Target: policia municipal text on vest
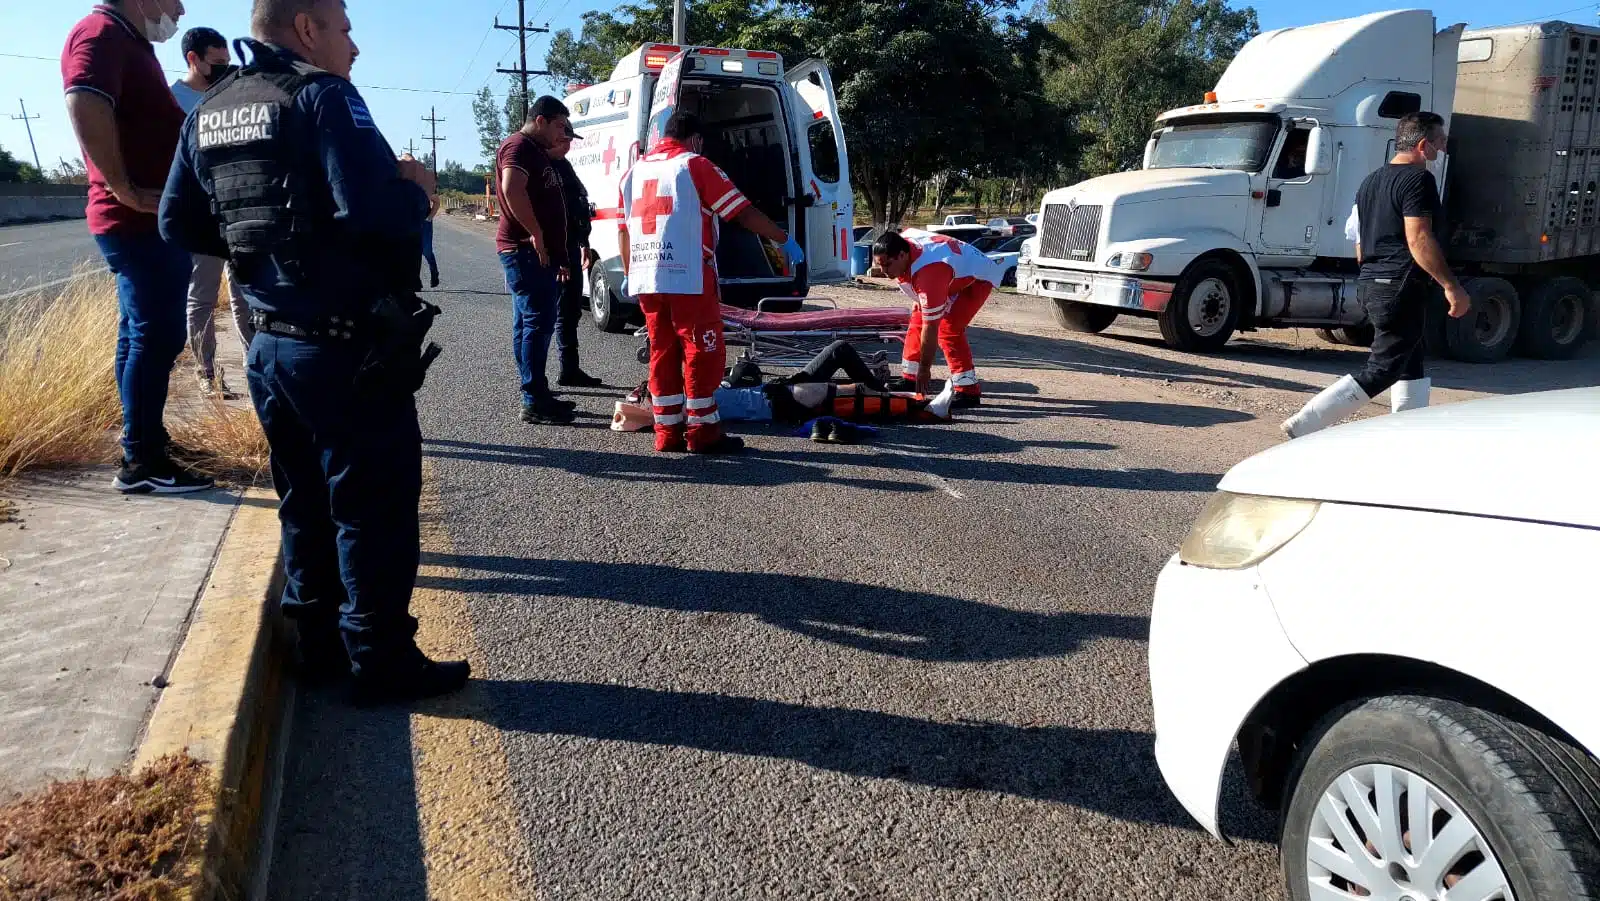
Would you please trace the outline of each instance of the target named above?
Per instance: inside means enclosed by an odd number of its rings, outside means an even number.
[[[195,109],[196,167],[208,171],[214,185],[210,203],[235,270],[247,272],[270,256],[298,287],[317,277],[308,260],[329,258],[329,242],[340,241],[348,245],[337,250],[370,261],[381,279],[367,296],[350,298],[348,307],[311,321],[293,321],[258,311],[252,317],[257,330],[308,340],[355,343],[367,351],[356,381],[365,389],[416,392],[442,349],[425,339],[440,309],[416,296],[420,288],[421,243],[419,235],[352,241],[329,233],[319,223],[331,220],[331,200],[299,174],[291,135],[298,131],[296,97],[319,78],[337,77],[302,61],[286,58],[257,41],[241,38],[234,42],[237,57],[251,61],[213,86]]]

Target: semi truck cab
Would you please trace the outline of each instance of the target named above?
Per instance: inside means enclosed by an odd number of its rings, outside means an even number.
[[[1139,170],[1106,175],[1045,195],[1038,237],[1025,244],[1018,274],[1019,291],[1051,300],[1057,320],[1071,330],[1100,332],[1122,313],[1157,318],[1167,344],[1196,352],[1219,349],[1238,328],[1307,327],[1344,330],[1356,344],[1366,319],[1354,288],[1355,248],[1342,229],[1361,180],[1392,156],[1395,124],[1406,113],[1430,109],[1450,120],[1461,25],[1438,29],[1430,11],[1405,10],[1265,33],[1248,42],[1202,103],[1159,115]],[[1444,185],[1444,157],[1435,174]]]

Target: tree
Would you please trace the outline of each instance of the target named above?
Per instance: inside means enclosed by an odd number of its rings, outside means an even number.
[[[975,0],[809,0],[802,36],[832,70],[852,160],[852,177],[860,187],[874,225],[902,223],[922,183],[939,173],[1015,173],[1017,160],[1070,152],[1073,140],[1069,121],[1049,100],[1042,87],[1036,62],[1043,48],[1055,42],[1052,34],[1035,23],[1012,17],[997,19],[994,6]]]
[[[38,184],[47,181],[39,169],[28,163],[19,161],[7,150],[0,148],[0,183],[25,183]]]
[[[485,188],[485,176],[490,170],[486,168],[475,170],[469,170],[455,160],[446,160],[440,168],[438,175],[438,183],[441,190],[452,190],[470,194],[481,194]]]
[[[1165,110],[1197,102],[1212,88],[1236,52],[1260,30],[1254,8],[1232,9],[1222,0],[1047,0],[1048,27],[1060,41],[1062,53],[1048,62],[1050,95],[1059,103],[1076,111],[1077,128],[1084,143],[1079,174],[1091,176],[1138,167],[1156,115]]]
[[[61,158],[58,165],[49,173],[49,179],[52,183],[84,185],[88,183],[87,169],[82,159],[68,160]]]
[[[489,86],[485,85],[473,101],[472,110],[478,132],[482,154],[492,162],[495,158],[500,145],[507,136],[501,111]]]

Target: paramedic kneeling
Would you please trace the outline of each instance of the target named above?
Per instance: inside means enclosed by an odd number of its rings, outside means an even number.
[[[994,263],[973,247],[951,237],[913,230],[902,233],[885,232],[872,247],[875,265],[900,283],[900,289],[917,303],[904,343],[902,379],[890,386],[893,390],[913,390],[920,395],[926,395],[936,347],[943,349],[955,392],[954,408],[977,407],[981,390],[966,330],[1002,278]]]
[[[704,142],[699,118],[680,111],[669,118],[662,139],[622,177],[620,207],[627,212],[619,238],[627,293],[636,295],[646,318],[650,348],[649,385],[654,403],[656,450],[697,453],[734,453],[743,449],[743,440],[723,434],[715,398],[726,364],[715,255],[719,219],[733,221],[759,236],[782,246],[792,267],[805,259],[798,243],[750,203],[721,169],[700,154]]]
[[[461,689],[469,677],[468,663],[429,661],[414,641],[418,623],[408,612],[418,568],[422,447],[414,396],[431,356],[422,354],[422,333],[436,311],[419,300],[420,234],[436,182],[421,163],[397,161],[349,77],[357,52],[341,0],[255,0],[252,21],[256,41],[241,41],[243,68],[214,86],[187,121],[160,207],[161,234],[188,251],[229,258],[256,327],[247,366],[250,393],[270,447],[273,483],[278,495],[285,577],[281,608],[298,626],[303,678],[353,676],[352,695],[359,704],[411,700]]]

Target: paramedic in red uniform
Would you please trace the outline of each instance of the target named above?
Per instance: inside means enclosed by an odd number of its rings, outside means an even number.
[[[646,318],[651,353],[649,387],[654,403],[656,450],[697,453],[734,453],[743,449],[743,440],[724,434],[715,399],[726,365],[715,255],[719,219],[734,222],[783,248],[792,267],[805,259],[799,244],[749,202],[721,169],[700,154],[704,141],[699,117],[679,111],[668,119],[662,139],[622,177],[620,206],[625,212],[620,239],[626,294],[635,295]]]
[[[890,388],[926,394],[936,349],[943,349],[955,392],[954,407],[973,407],[979,404],[981,391],[966,330],[1002,278],[997,266],[974,247],[951,237],[909,229],[903,233],[886,232],[872,246],[876,266],[899,282],[902,291],[917,302],[904,343],[902,380]]]

